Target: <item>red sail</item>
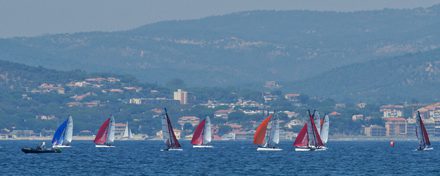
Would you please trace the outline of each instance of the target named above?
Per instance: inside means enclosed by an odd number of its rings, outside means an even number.
[[[420,123],[423,134],[424,140],[425,140],[425,144],[429,146],[430,145],[431,145],[427,131],[423,122],[421,118],[420,119]]]
[[[305,123],[303,127],[299,133],[294,143],[294,146],[297,147],[307,147],[309,142],[308,138],[307,127],[307,123]]]
[[[263,145],[264,143],[265,138],[268,124],[272,116],[273,115],[269,115],[257,128],[254,136],[254,140],[253,143],[259,145]]]
[[[191,143],[194,145],[201,145],[203,142],[203,132],[206,120],[204,120],[200,122],[197,127],[193,135]]]
[[[171,123],[170,119],[169,119],[167,115],[167,119],[168,127],[171,137],[170,140],[172,140],[171,143],[171,147],[174,148],[180,148],[181,146],[176,137],[172,126]]]
[[[324,145],[319,134],[317,130],[316,124],[314,123],[314,119],[313,115],[308,116],[310,117],[311,124],[313,129],[313,133],[314,133],[316,142],[315,145],[318,146],[324,146]]]
[[[94,143],[100,145],[104,144],[105,143],[107,139],[108,127],[110,122],[110,118],[108,118],[101,126],[95,138]]]

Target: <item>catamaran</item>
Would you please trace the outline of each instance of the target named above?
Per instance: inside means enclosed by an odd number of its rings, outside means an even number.
[[[71,116],[69,116],[58,128],[55,133],[52,140],[52,147],[55,148],[61,148],[70,147],[71,141],[72,143],[73,129],[73,120]]]
[[[95,146],[100,148],[103,147],[114,147],[113,144],[115,136],[115,121],[113,115],[112,117],[107,119],[101,126],[95,138],[94,143],[96,144]]]
[[[309,121],[306,123],[304,125],[300,132],[299,132],[297,137],[294,143],[295,151],[319,151],[326,150],[326,148],[324,144],[321,139],[321,137],[316,126],[314,117],[316,110],[312,115],[309,110],[308,112],[309,116]]]
[[[166,145],[166,149],[162,149],[162,151],[181,151],[183,150],[178,140],[177,139],[172,126],[171,123],[170,119],[168,115],[167,110],[168,109],[164,108],[165,113],[162,118],[162,137]]]
[[[253,143],[257,145],[258,145],[257,151],[282,151],[282,149],[277,147],[279,143],[279,124],[278,119],[274,118],[275,119],[272,119],[273,115],[271,114],[257,127],[256,132],[254,136],[254,140]],[[267,134],[267,128],[269,124],[270,123],[270,130]],[[267,140],[266,138],[267,135]]]
[[[209,145],[212,139],[212,136],[210,118],[208,117],[205,118],[207,119],[202,120],[198,125],[195,130],[191,141],[191,144],[193,144],[193,148],[213,148],[213,146],[211,145]]]
[[[131,130],[128,125],[128,121],[126,124],[126,126],[124,132],[121,138],[122,139],[132,139],[133,137],[132,131]]]
[[[418,139],[419,143],[419,147],[416,149],[419,151],[433,150],[433,146],[432,148],[431,145],[428,134],[422,119],[419,111],[416,113],[418,113],[416,119],[416,135]]]

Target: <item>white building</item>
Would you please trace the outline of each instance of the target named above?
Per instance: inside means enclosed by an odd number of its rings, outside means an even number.
[[[174,100],[178,100],[180,103],[181,104],[187,104],[188,102],[188,92],[184,91],[180,89],[178,89],[178,90],[174,92]]]

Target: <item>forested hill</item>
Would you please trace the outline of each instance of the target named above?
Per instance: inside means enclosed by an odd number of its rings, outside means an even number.
[[[193,86],[220,86],[239,85],[269,80],[288,81],[304,80],[339,67],[362,62],[434,49],[440,47],[440,22],[440,6],[400,10],[387,9],[372,11],[346,12],[290,11],[253,11],[236,13],[193,20],[169,21],[146,25],[132,30],[116,32],[90,32],[71,34],[46,35],[41,37],[0,39],[0,58],[30,65],[62,70],[82,69],[89,72],[106,72],[133,75],[143,81],[163,83],[178,77]]]

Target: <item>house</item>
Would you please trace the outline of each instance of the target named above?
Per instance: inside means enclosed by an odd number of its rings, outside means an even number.
[[[178,121],[178,125],[179,123],[182,127],[185,123],[188,123],[192,125],[193,126],[195,126],[199,124],[200,120],[201,119],[195,116],[183,116],[179,118]]]
[[[364,134],[365,136],[374,137],[379,137],[384,136],[386,135],[386,131],[384,127],[376,125],[371,125],[368,127],[364,127]]]
[[[225,109],[223,110],[218,110],[214,112],[214,116],[215,118],[219,118],[228,119],[229,114],[233,112],[233,110],[229,109]]]
[[[407,132],[407,122],[405,118],[386,118],[385,121],[386,136],[406,136]]]
[[[300,94],[296,93],[287,93],[289,94],[285,94],[284,97],[286,100],[294,102],[299,101]]]

